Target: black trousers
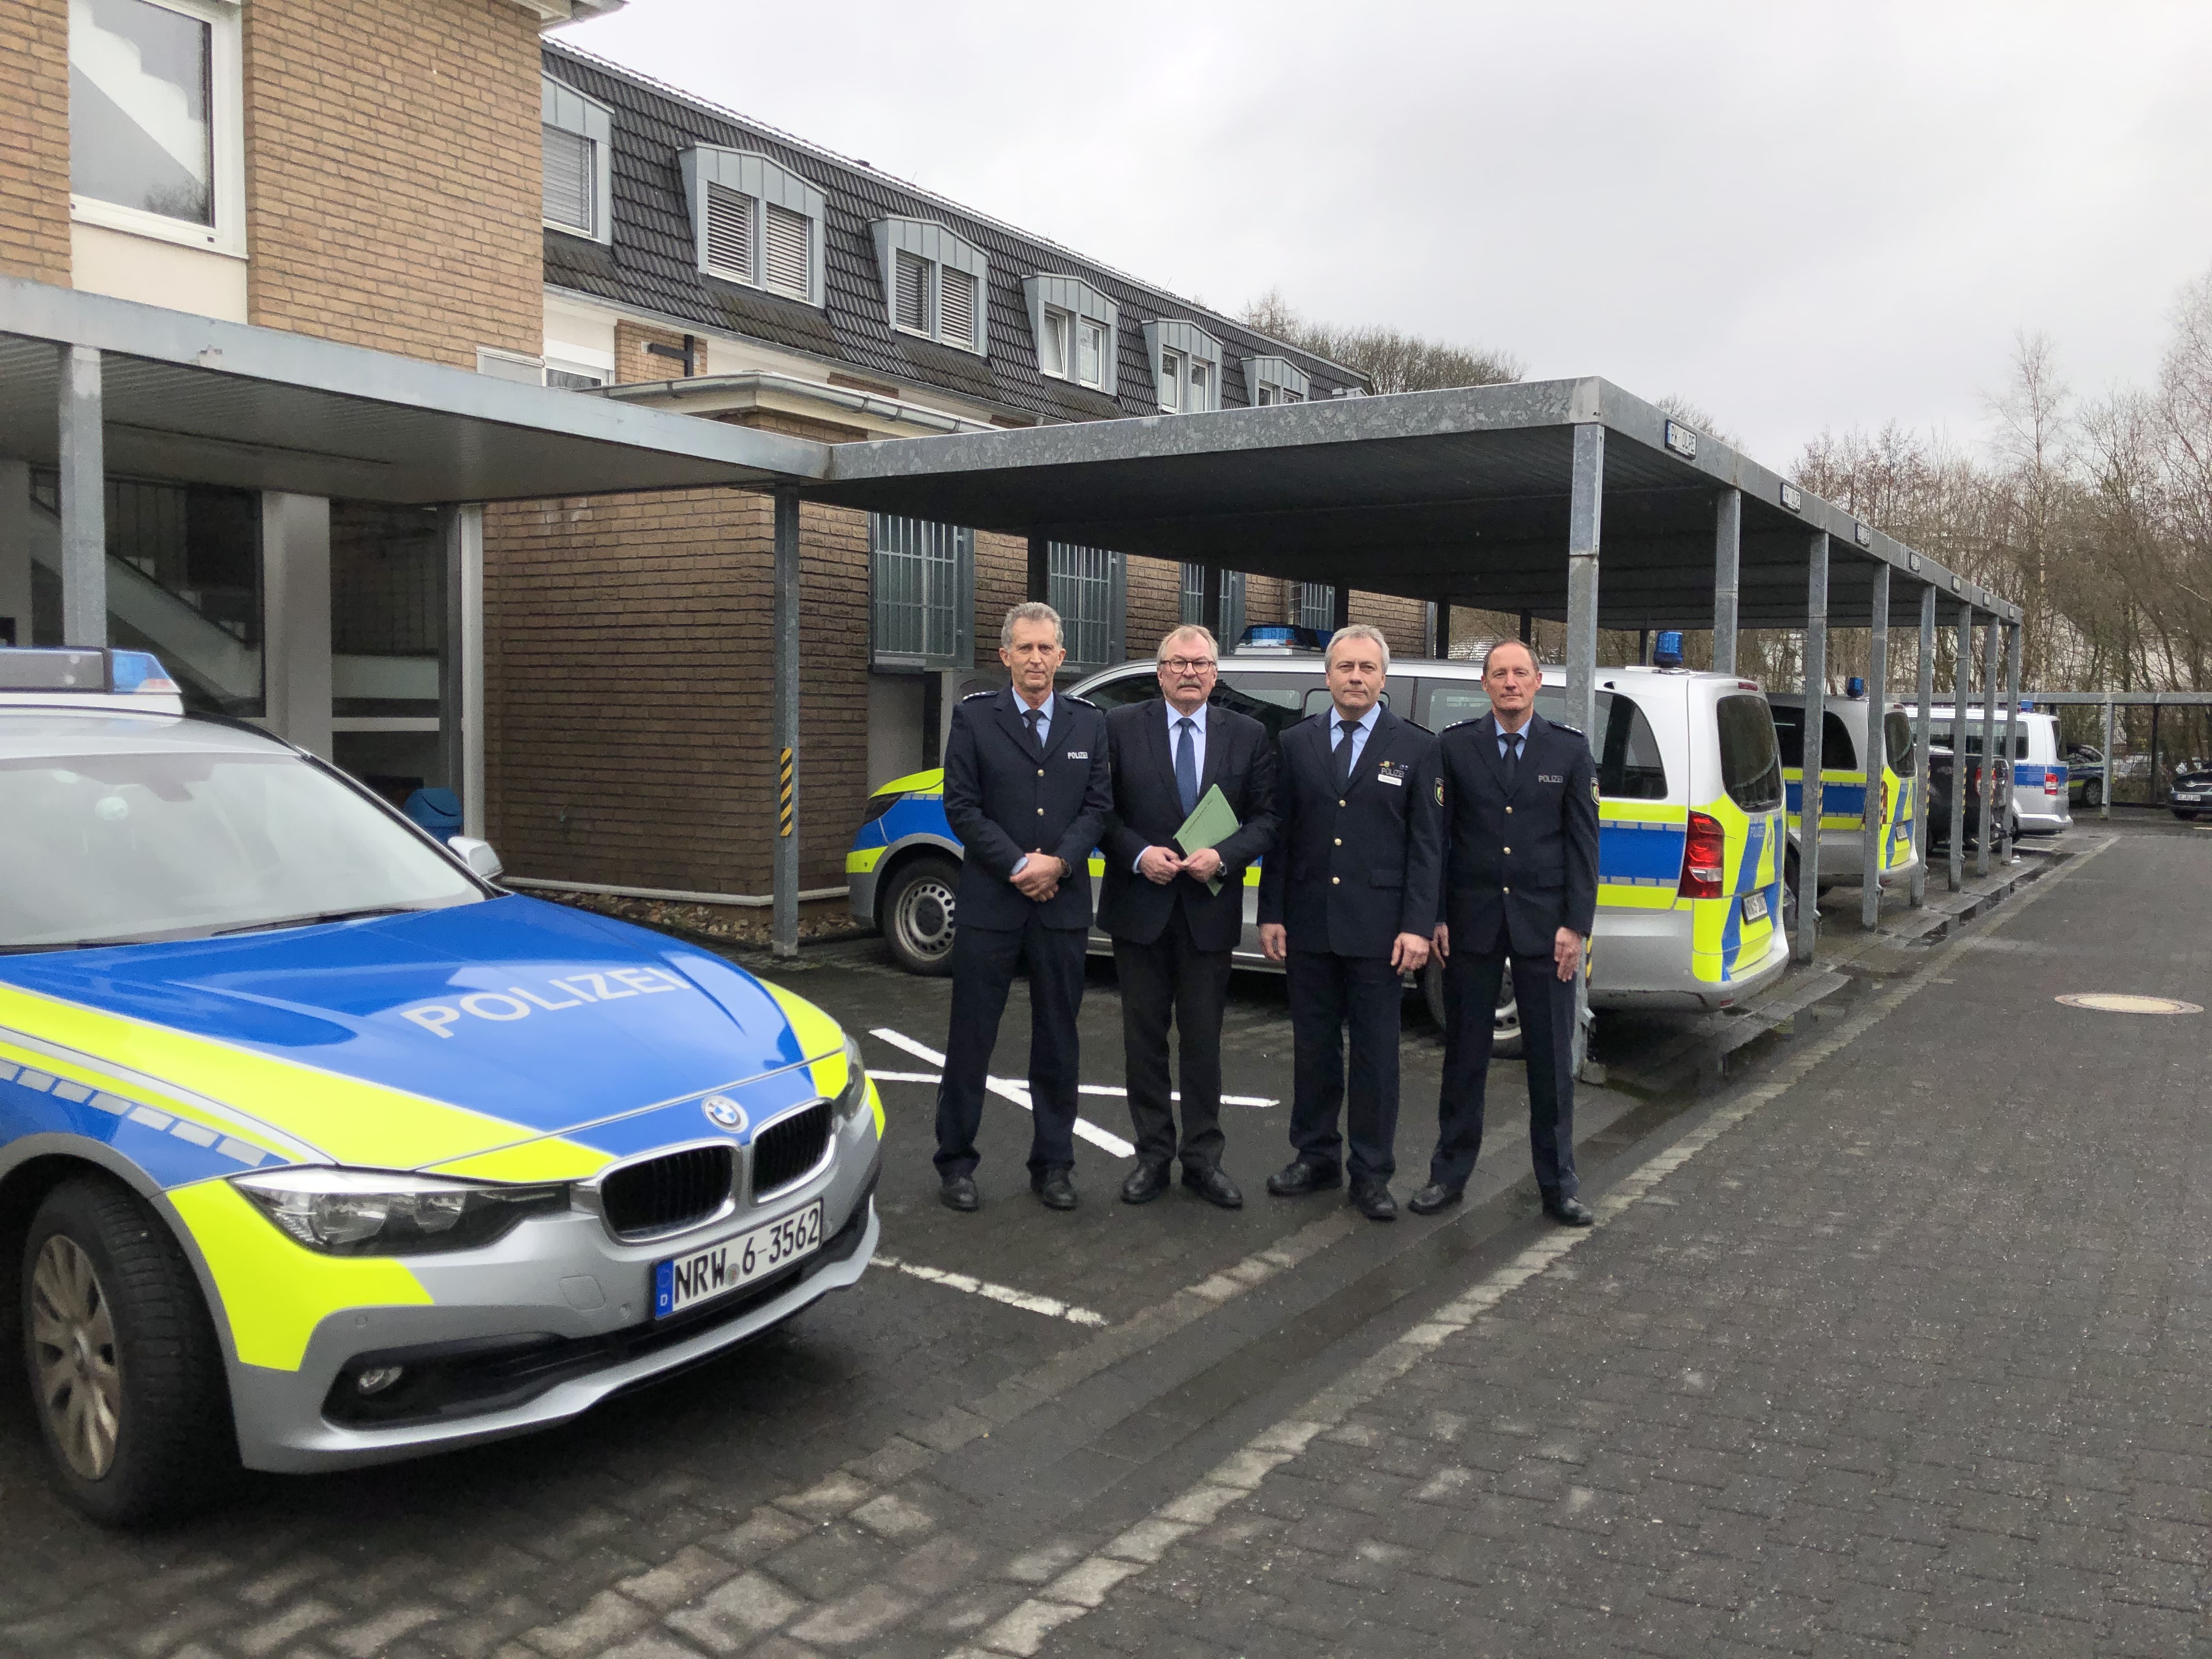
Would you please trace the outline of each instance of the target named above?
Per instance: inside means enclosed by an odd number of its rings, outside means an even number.
[[[1034,1176],[1049,1169],[1072,1167],[1079,1073],[1077,1019],[1085,985],[1085,931],[1047,927],[1034,913],[1019,930],[958,927],[951,956],[953,987],[950,1024],[937,1107],[935,1164],[942,1176],[972,1174],[981,1159],[975,1146],[990,1060],[1014,973],[1018,966],[1028,971],[1031,1013],[1028,1076],[1034,1121],[1029,1168]]]
[[[1294,1036],[1294,1094],[1290,1134],[1298,1160],[1331,1171],[1342,1167],[1352,1179],[1388,1179],[1395,1171],[1395,1134],[1398,1112],[1401,984],[1389,959],[1293,951],[1286,960],[1288,998]],[[1345,1036],[1349,1027],[1351,1080],[1347,1103],[1345,1067]],[[1345,1135],[1338,1134],[1340,1109],[1349,1105],[1343,1114]]]
[[[1231,969],[1231,951],[1202,951],[1194,944],[1183,906],[1176,902],[1158,939],[1146,945],[1115,939],[1115,956],[1121,988],[1127,1089],[1139,1162],[1164,1167],[1179,1155],[1187,1169],[1199,1170],[1218,1165],[1225,1140],[1219,1126],[1221,1083],[1220,1036]],[[1179,1148],[1170,1094],[1169,1034],[1171,1024],[1178,1034],[1182,1130]]]
[[[1446,1036],[1439,1110],[1439,1139],[1431,1165],[1431,1182],[1449,1188],[1463,1187],[1476,1166],[1484,1130],[1486,1085],[1492,1053],[1496,1004],[1507,959],[1503,951],[1490,955],[1453,951],[1445,966]],[[1511,961],[1528,1076],[1532,1154],[1538,1185],[1548,1200],[1575,1195],[1578,1190],[1572,1146],[1573,1079],[1572,1044],[1576,1012],[1576,985],[1559,979],[1552,958]]]

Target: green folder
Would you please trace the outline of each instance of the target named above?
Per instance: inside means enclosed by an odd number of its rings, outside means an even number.
[[[1239,821],[1218,785],[1210,787],[1174,837],[1185,855],[1205,848],[1215,848],[1241,828]],[[1218,895],[1224,884],[1218,876],[1207,881],[1210,894]]]

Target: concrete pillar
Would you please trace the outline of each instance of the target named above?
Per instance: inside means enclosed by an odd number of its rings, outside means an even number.
[[[1972,608],[1961,603],[1956,629],[1952,708],[1953,784],[1951,792],[1948,875],[1950,892],[1961,891],[1964,882],[1964,812],[1968,771],[1967,736],[1972,696],[1973,649]]]
[[[103,647],[108,643],[106,560],[104,435],[101,358],[97,349],[67,344],[59,348],[58,462],[63,644],[81,647]]]
[[[266,722],[277,735],[326,759],[332,758],[332,642],[330,505],[326,498],[270,491],[261,495],[264,608],[264,690]]]
[[[2113,782],[2116,775],[2113,752],[2116,732],[2115,707],[2112,689],[2108,685],[2105,695],[2103,731],[2103,775],[2100,781],[2099,817],[2108,822],[2112,815]]]
[[[462,802],[462,834],[479,838],[486,836],[484,712],[483,541],[482,505],[468,504],[447,507],[441,516],[447,559],[446,635],[441,663],[440,745],[446,783]]]
[[[1915,732],[1915,773],[1913,781],[1915,868],[1910,882],[1910,903],[1914,908],[1924,906],[1932,829],[1929,808],[1929,744],[1936,641],[1936,588],[1932,584],[1923,587],[1919,625],[1919,648]]]
[[[1581,729],[1594,746],[1600,741],[1595,732],[1595,660],[1597,643],[1605,435],[1603,427],[1594,423],[1576,426],[1573,434],[1568,553],[1568,609],[1566,652],[1566,722]]]
[[[799,702],[800,549],[799,500],[796,487],[783,485],[775,489],[773,602],[773,724],[777,769],[778,811],[773,869],[772,951],[777,957],[792,958],[798,955],[799,871],[796,819]],[[1044,540],[1030,538],[1032,582]]]
[[[32,525],[28,463],[17,459],[0,455],[0,645],[29,646],[34,643],[33,632]]]
[[[1886,764],[1886,731],[1888,623],[1892,579],[1892,568],[1885,562],[1875,566],[1870,614],[1870,635],[1867,676],[1868,694],[1863,744],[1866,781],[1863,815],[1862,865],[1863,873],[1862,925],[1870,931],[1879,924],[1881,896],[1880,878],[1884,840],[1881,808],[1882,778]]]
[[[1997,774],[1997,734],[1996,708],[1999,679],[2000,624],[1993,614],[1984,627],[1983,715],[1982,719],[1980,786],[1981,831],[1978,837],[1975,872],[1978,878],[1990,872],[1992,844],[1996,834],[1995,814],[1999,809],[1996,783]]]
[[[1716,672],[1735,673],[1737,656],[1741,498],[1740,491],[1729,489],[1721,492],[1716,501],[1715,549],[1715,598],[1712,631],[1712,667]]]
[[[1809,963],[1814,958],[1817,945],[1820,828],[1823,811],[1823,744],[1830,543],[1825,532],[1811,537],[1808,558],[1808,616],[1804,644],[1803,680],[1804,735],[1801,787],[1798,934],[1794,954],[1798,963]]]

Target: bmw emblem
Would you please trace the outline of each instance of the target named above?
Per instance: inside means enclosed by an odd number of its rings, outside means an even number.
[[[703,1111],[711,1122],[722,1128],[734,1132],[741,1130],[747,1125],[747,1115],[738,1103],[724,1095],[717,1093],[704,1097],[701,1103]]]

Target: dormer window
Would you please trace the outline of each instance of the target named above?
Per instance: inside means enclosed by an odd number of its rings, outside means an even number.
[[[822,304],[824,197],[805,179],[762,154],[698,147],[682,153],[681,166],[695,231],[698,269],[708,276],[817,307]]]
[[[1152,363],[1160,410],[1169,413],[1204,412],[1218,408],[1222,351],[1219,342],[1194,324],[1181,320],[1148,322],[1145,326],[1148,356]]]
[[[1310,380],[1307,374],[1288,361],[1277,356],[1244,358],[1248,396],[1254,407],[1307,401],[1310,394]]]
[[[1118,306],[1085,281],[1071,276],[1037,275],[1025,278],[1024,287],[1037,346],[1039,372],[1112,395],[1116,392]]]
[[[889,322],[895,330],[981,355],[988,353],[987,261],[981,252],[947,228],[929,221],[884,218],[872,226],[884,286]]]
[[[541,77],[543,223],[551,229],[605,243],[611,240],[611,114],[605,106],[550,77]]]

